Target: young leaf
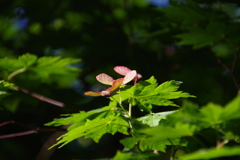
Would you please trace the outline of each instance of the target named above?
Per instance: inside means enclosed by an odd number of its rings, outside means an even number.
[[[200,109],[202,110],[200,110],[203,117],[203,119],[202,120],[207,122],[211,124],[212,125],[220,123],[223,123],[229,120],[240,118],[240,95],[237,95],[236,98],[235,98],[224,107],[221,106],[213,103],[209,103],[205,106]]]
[[[44,125],[49,126],[56,126],[67,125],[74,124],[67,129],[75,128],[72,126],[75,126],[75,123],[79,123],[81,122],[86,123],[87,119],[91,118],[89,117],[96,118],[100,116],[100,115],[104,113],[106,115],[115,115],[114,107],[116,107],[116,102],[110,102],[109,106],[106,106],[99,109],[92,110],[88,112],[82,111],[79,113],[70,114],[64,115],[62,116],[69,116],[65,118],[57,118],[52,121]]]
[[[25,67],[29,67],[34,64],[37,60],[37,56],[27,53],[28,54],[25,54],[21,56],[18,57],[18,59]]]
[[[57,145],[62,144],[60,147],[61,147],[78,138],[84,136],[87,138],[91,138],[96,142],[100,141],[99,140],[104,134],[109,133],[114,134],[117,132],[128,135],[128,130],[129,124],[125,120],[118,116],[109,116],[105,118],[96,118],[92,120],[87,120],[87,122],[83,125],[76,127],[75,127],[70,130],[65,134],[58,138],[59,141],[51,147],[51,148]]]
[[[240,118],[240,94],[237,95],[237,96],[224,107],[222,115],[222,118],[225,120]]]
[[[143,82],[140,82],[136,84],[136,85],[121,92],[121,94],[114,96],[115,99],[120,100],[120,95],[123,101],[130,98],[132,102],[134,102],[132,105],[140,104],[141,108],[139,108],[147,111],[151,111],[151,108],[149,108],[149,105],[166,106],[178,106],[171,101],[169,100],[173,99],[182,98],[192,97],[196,97],[181,91],[177,91],[177,90],[182,82],[172,80],[172,81],[165,82],[162,84],[158,86],[158,85],[155,78],[151,77],[150,79]]]
[[[156,149],[157,151],[166,152],[166,149],[167,145],[171,145],[186,146],[186,144],[185,143],[181,143],[181,139],[180,138],[168,139],[163,140],[159,140],[153,141],[148,139],[150,138],[142,138],[140,141],[139,147],[142,151],[151,150],[152,150]]]
[[[196,130],[197,132],[197,126],[193,125],[178,123],[177,124],[176,122],[175,127],[165,126],[160,126],[144,129],[140,130],[139,133],[143,133],[148,136],[150,136],[151,137],[147,139],[152,142],[153,142],[157,140],[162,140],[174,138],[177,138],[185,136],[191,136],[193,135]],[[157,133],[159,134],[156,134]]]
[[[120,140],[120,143],[124,145],[124,147],[127,147],[128,149],[132,149],[137,143],[141,138],[142,137],[131,137],[127,138]]]
[[[137,120],[141,121],[143,124],[146,124],[150,126],[150,127],[154,127],[159,125],[159,123],[162,119],[166,119],[166,116],[175,112],[176,111],[165,111],[167,112],[152,113],[142,117],[138,118]]]
[[[9,89],[15,89],[14,86],[14,84],[12,83],[6,82],[3,80],[1,80],[0,83],[0,102],[2,99],[3,98],[8,95],[10,94],[7,92]]]
[[[53,57],[49,57],[45,56],[38,59],[37,58],[36,56],[28,53],[18,57],[18,59],[14,58],[7,57],[0,59],[0,70],[2,73],[2,75],[7,75],[8,79],[12,79],[12,78],[17,76],[15,75],[22,74],[20,75],[22,76],[17,78],[22,78],[26,81],[27,80],[36,81],[37,79],[37,82],[51,83],[55,82],[62,86],[68,85],[68,84],[74,80],[79,72],[79,70],[75,68],[69,66],[70,64],[79,62],[80,60],[79,59],[69,58]]]
[[[212,22],[207,25],[206,29],[202,29],[199,27],[193,27],[189,28],[189,33],[180,34],[175,37],[182,39],[181,40],[178,44],[181,45],[193,45],[194,50],[195,49],[198,49],[207,46],[212,45],[224,38],[225,28],[225,24],[224,24],[221,22]]]

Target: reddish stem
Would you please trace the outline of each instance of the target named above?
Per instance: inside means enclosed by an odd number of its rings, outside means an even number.
[[[235,62],[232,64],[234,64],[232,68],[233,69],[228,69],[230,68],[223,63],[222,62],[219,58],[216,57],[217,62],[223,67],[221,68],[223,68],[230,73],[232,79],[239,93],[240,89],[240,87],[235,76],[234,76],[233,72],[235,64]]]
[[[0,124],[0,127],[5,125],[14,123],[14,121],[6,121],[8,122],[4,122]]]
[[[10,138],[15,137],[27,135],[35,133],[37,133],[37,131],[35,130],[31,130],[29,131],[16,133],[4,135],[0,136],[0,139]]]
[[[42,101],[52,104],[56,106],[63,107],[65,107],[65,104],[61,102],[51,99],[36,93],[33,93],[26,89],[22,88],[19,87],[19,90],[27,94],[29,94],[34,97]]]

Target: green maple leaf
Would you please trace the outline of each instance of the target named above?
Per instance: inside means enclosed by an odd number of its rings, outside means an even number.
[[[11,93],[8,93],[9,90],[12,89],[10,90],[15,90],[14,84],[12,83],[6,82],[3,80],[1,80],[0,83],[0,102],[2,99],[3,98]]]
[[[196,125],[192,125],[180,123],[176,123],[174,127],[166,126],[160,125],[162,126],[153,127],[144,129],[136,130],[135,130],[137,134],[133,137],[126,138],[120,141],[123,145],[129,149],[131,149],[137,144],[139,144],[139,147],[142,151],[158,149],[156,150],[160,151],[165,152],[166,147],[167,145],[171,145],[186,146],[186,143],[181,140],[181,137],[188,136],[192,136],[195,132],[199,130]]]
[[[37,56],[27,53],[28,54],[25,54],[21,56],[18,57],[18,61],[22,63],[25,67],[29,67],[33,65],[37,60]]]
[[[202,116],[202,120],[207,122],[211,125],[217,124],[219,123],[223,123],[229,120],[240,118],[240,94],[238,94],[235,98],[224,107],[220,105],[212,103],[208,103],[206,106],[202,107],[200,111]]]
[[[142,117],[141,117],[136,120],[143,122],[141,123],[146,124],[150,126],[151,127],[158,126],[160,121],[163,119],[166,119],[166,116],[175,112],[176,111],[165,111],[167,112],[152,113]]]
[[[117,132],[128,135],[128,129],[129,125],[127,121],[124,120],[124,119],[117,115],[118,116],[109,116],[105,118],[98,118],[91,120],[87,120],[87,122],[83,125],[76,127],[75,127],[70,130],[65,134],[58,138],[58,142],[57,143],[50,147],[51,148],[57,145],[62,144],[60,147],[61,147],[76,139],[80,137],[85,136],[85,138],[91,138],[96,142],[100,141],[99,140],[104,134],[109,133],[114,134]]]
[[[143,151],[149,150],[153,150],[155,149],[162,152],[166,152],[166,149],[167,145],[171,145],[186,146],[186,143],[182,143],[180,138],[169,139],[161,140],[152,141],[151,138],[144,138],[140,140],[139,148]]]
[[[138,82],[135,86],[131,87],[132,88],[127,87],[127,89],[123,88],[123,91],[122,91],[118,94],[114,96],[115,99],[124,101],[128,99],[130,100],[130,102],[133,106],[138,105],[142,111],[143,110],[144,110],[151,113],[151,109],[152,105],[163,106],[179,106],[174,103],[174,102],[170,101],[171,99],[184,98],[191,97],[195,97],[186,92],[178,91],[179,85],[183,82],[172,80],[173,81],[168,81],[163,83],[158,86],[156,79],[152,76],[151,78],[145,81]]]
[[[126,138],[120,141],[120,143],[124,145],[126,148],[131,149],[137,144],[139,144],[139,148],[143,151],[149,150],[153,150],[155,149],[159,151],[165,152],[167,144],[168,145],[173,145],[186,146],[186,144],[181,142],[181,139],[179,138],[170,139],[156,140],[154,141],[149,138],[148,137],[144,135],[142,136],[138,135],[137,137],[132,137]]]
[[[131,149],[136,145],[139,140],[141,140],[141,137],[130,137],[128,138],[127,138],[120,140],[121,145],[122,144],[129,149]]]
[[[109,106],[104,107],[99,109],[97,109],[87,112],[82,111],[79,113],[64,115],[69,117],[64,118],[54,119],[53,121],[46,124],[44,125],[51,126],[72,125],[68,128],[68,132],[64,135],[60,137],[59,136],[59,141],[54,145],[51,148],[57,145],[62,144],[61,146],[65,145],[74,140],[82,136],[84,136],[87,138],[91,138],[95,141],[98,142],[99,140],[102,136],[103,135],[107,133],[114,134],[117,132],[119,132],[123,134],[128,134],[129,123],[118,114],[118,111],[115,110],[116,104],[117,106],[116,102],[110,102]]]
[[[68,84],[74,80],[79,72],[79,69],[74,68],[69,65],[80,61],[79,59],[69,58],[54,57],[46,56],[39,58],[36,56],[32,54],[27,53],[17,58],[9,57],[7,57],[0,59],[0,71],[4,77],[5,79],[7,76],[8,80],[10,80],[14,77],[21,79],[34,81],[48,83],[54,83],[54,82],[62,86],[64,86]]]
[[[168,139],[177,138],[185,136],[191,136],[198,130],[196,125],[193,125],[181,123],[176,123],[174,127],[166,126],[161,126],[153,127],[145,129],[139,130],[139,133],[143,133],[149,137],[147,139],[152,142],[159,140],[164,140]],[[157,133],[159,134],[156,134]]]
[[[87,121],[87,119],[96,119],[100,118],[114,115],[117,113],[114,108],[118,105],[117,104],[116,102],[110,102],[109,105],[98,109],[92,110],[88,112],[82,111],[79,113],[69,114],[65,114],[61,116],[67,116],[63,118],[57,118],[55,119],[51,122],[44,124],[47,126],[57,126],[68,125],[72,125],[67,129],[69,130],[73,129],[79,126],[84,125]]]
[[[176,37],[181,39],[180,43],[179,41],[178,44],[179,45],[193,45],[194,50],[195,49],[198,49],[203,47],[213,45],[217,42],[221,40],[224,36],[226,25],[221,22],[210,22],[206,27],[206,29],[203,29],[199,27],[191,27],[190,26],[189,31],[190,32],[177,35]]]

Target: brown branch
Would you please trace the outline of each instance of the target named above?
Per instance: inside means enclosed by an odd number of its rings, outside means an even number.
[[[49,137],[45,142],[39,152],[36,158],[36,160],[49,160],[55,151],[57,147],[56,146],[49,150],[49,148],[57,142],[57,140],[56,139],[60,137],[62,135],[66,133],[66,131],[58,131],[56,132]],[[66,130],[69,126],[70,125],[64,125],[66,126],[62,126],[61,128]]]
[[[23,92],[24,93],[31,95],[31,96],[36,98],[40,100],[51,104],[59,107],[65,107],[65,104],[62,102],[51,99],[36,93],[33,93],[26,89],[18,87],[18,90]]]
[[[30,130],[30,131],[15,133],[11,134],[3,135],[0,136],[0,139],[10,138],[15,137],[27,135],[35,133],[37,133],[37,131],[35,130]]]
[[[236,65],[237,57],[239,55],[235,54],[234,57],[234,59],[232,65],[231,72],[233,73]]]
[[[14,123],[14,121],[6,121],[8,122],[4,122],[0,124],[0,127],[5,125]]]
[[[234,70],[234,67],[232,67],[232,69],[231,69],[223,63],[222,62],[219,58],[215,57],[217,62],[221,65],[220,66],[230,73],[232,79],[239,93],[240,89],[240,87],[235,76],[234,75],[232,70]],[[235,65],[236,62],[232,63],[234,64],[233,66],[235,66]],[[234,60],[235,62],[236,57]]]
[[[31,130],[23,132],[8,134],[4,135],[0,135],[0,139],[10,138],[15,137],[27,135],[40,132],[51,132],[62,131],[66,131],[66,129],[49,128],[36,128],[24,125],[24,124],[19,123],[12,121],[6,121],[8,122],[4,122],[0,124],[0,128],[1,127],[8,124],[15,124],[25,128],[31,129]]]

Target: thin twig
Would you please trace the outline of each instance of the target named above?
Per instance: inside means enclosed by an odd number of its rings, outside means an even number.
[[[109,97],[111,98],[118,103],[120,107],[124,110],[125,110],[121,103],[120,103],[112,96]]]
[[[175,147],[171,140],[169,139],[167,139],[170,143],[172,145],[171,148],[172,146],[171,150],[172,148],[171,153],[170,160],[173,160],[174,158],[174,156],[175,152],[174,154],[175,148]]]
[[[15,137],[27,135],[35,133],[37,133],[37,131],[35,130],[30,130],[30,131],[15,133],[11,134],[3,135],[0,136],[0,139],[3,139]]]
[[[65,104],[62,102],[51,99],[36,93],[33,93],[26,89],[18,87],[18,90],[23,92],[24,93],[28,94],[40,100],[51,104],[59,107],[65,107]]]
[[[5,125],[14,123],[14,121],[6,121],[8,122],[4,122],[0,124],[0,128],[1,127]]]
[[[238,57],[237,52],[234,56],[234,59],[232,65],[231,72],[233,73],[236,65],[237,57]]]
[[[0,139],[10,138],[15,137],[22,136],[35,133],[42,132],[52,132],[61,131],[65,131],[65,129],[49,128],[37,128],[28,126],[14,121],[8,121],[1,123],[0,126],[1,127],[8,124],[15,124],[22,127],[26,128],[31,129],[31,130],[23,132],[8,134],[4,135],[0,135]]]
[[[223,67],[221,68],[223,68],[230,73],[232,79],[238,91],[240,91],[240,87],[235,76],[233,74],[232,70],[228,68],[230,67],[227,66],[223,63],[222,62],[219,58],[216,57],[217,62]]]

